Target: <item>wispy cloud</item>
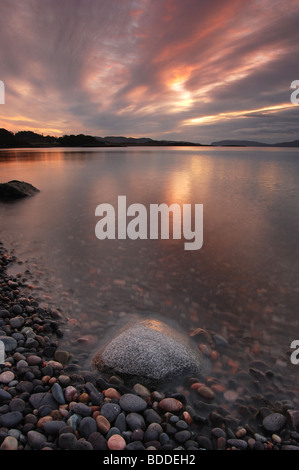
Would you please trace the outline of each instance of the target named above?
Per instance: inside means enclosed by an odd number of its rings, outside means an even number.
[[[1,106],[0,126],[13,130],[30,129],[46,133],[89,133],[95,135],[122,134],[136,136],[182,138],[206,143],[223,138],[262,138],[267,142],[277,141],[274,129],[286,140],[294,138],[294,130],[299,123],[299,108],[290,105],[290,83],[299,77],[298,55],[299,49],[299,1],[280,2],[273,0],[214,0],[210,2],[198,0],[160,0],[156,2],[148,0],[63,0],[0,0],[0,78],[6,85],[6,104]]]

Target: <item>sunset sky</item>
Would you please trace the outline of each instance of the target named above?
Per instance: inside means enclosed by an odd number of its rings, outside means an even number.
[[[181,139],[204,143],[225,139],[257,140],[269,143],[299,139],[299,105],[293,105],[290,100],[292,81],[299,80],[299,0],[278,1],[274,0],[27,0],[0,0],[0,79],[5,83],[5,104],[0,104],[0,126],[12,131],[29,130],[52,135],[85,133],[98,136],[119,135],[165,139]]]

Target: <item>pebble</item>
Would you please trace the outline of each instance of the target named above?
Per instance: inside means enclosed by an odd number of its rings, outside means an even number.
[[[53,396],[56,401],[60,404],[65,404],[65,400],[62,388],[61,387],[58,383],[54,383],[51,390]],[[79,412],[78,414],[80,414]]]
[[[117,404],[113,403],[104,403],[101,409],[101,414],[111,423],[113,423],[121,411],[121,407]]]
[[[177,442],[182,443],[183,443],[190,439],[191,435],[190,431],[186,430],[181,430],[183,431],[178,431],[174,436]]]
[[[27,433],[28,442],[30,446],[34,449],[40,450],[43,446],[46,443],[47,439],[45,435],[33,430],[32,430]]]
[[[57,349],[54,354],[54,360],[62,364],[66,364],[68,363],[70,359],[70,355],[69,352],[63,350],[59,350]]]
[[[24,400],[16,397],[11,400],[9,404],[10,411],[18,411],[22,413],[24,411],[26,404]]]
[[[79,402],[78,403],[74,403],[72,407],[73,412],[81,416],[86,417],[91,415],[92,413],[91,408],[87,405],[83,403]]]
[[[215,398],[215,394],[213,390],[211,388],[204,386],[202,386],[197,389],[197,393],[203,397],[209,400],[213,400]]]
[[[120,431],[121,432],[125,432],[127,429],[126,415],[122,412],[117,416],[117,417],[114,424]]]
[[[96,422],[99,430],[104,434],[108,434],[107,433],[110,429],[111,425],[107,418],[101,415],[98,415],[96,418]]]
[[[80,436],[86,438],[87,440],[92,433],[97,431],[97,424],[95,420],[93,418],[89,417],[84,417],[80,422],[78,428],[78,429]]]
[[[142,398],[146,398],[150,396],[150,391],[143,385],[138,383],[133,386],[133,390],[135,391],[137,395],[141,396]]]
[[[72,450],[76,449],[77,445],[77,440],[76,436],[72,433],[64,433],[59,436],[58,444],[59,443],[59,448],[66,450]]]
[[[103,393],[106,398],[117,399],[119,400],[121,398],[121,394],[114,388],[109,388],[105,390],[104,389]]]
[[[276,434],[272,434],[272,439],[275,443],[280,444],[282,441],[281,437]]]
[[[136,429],[143,429],[143,431],[146,427],[145,422],[143,416],[137,413],[133,412],[131,412],[126,416],[126,420],[127,424],[132,431],[133,431]]]
[[[66,387],[65,392],[64,390],[65,399],[69,402],[75,401],[77,398],[78,397],[76,388],[70,385],[71,386]]]
[[[16,340],[13,338],[9,336],[0,336],[0,342],[1,340],[4,345],[5,351],[7,353],[9,353],[13,351],[17,348],[18,344]]]
[[[147,404],[145,400],[140,397],[140,396],[129,393],[122,395],[119,400],[119,404],[122,409],[127,412],[140,412],[144,411],[147,407]]]
[[[18,450],[18,441],[15,437],[11,436],[7,436],[3,441],[0,447],[1,450]]]
[[[13,379],[14,379],[15,375],[13,372],[9,371],[5,371],[0,374],[0,382],[6,384],[10,383]]]
[[[11,399],[12,397],[12,395],[8,392],[7,391],[0,388],[0,401],[7,401]]]
[[[58,435],[60,430],[65,427],[66,423],[63,421],[52,421],[54,420],[45,422],[43,427],[46,434],[54,435]]]
[[[264,428],[268,431],[273,432],[279,431],[285,424],[286,422],[286,417],[279,413],[272,413],[264,418],[262,423]]]
[[[22,421],[23,417],[21,412],[19,411],[11,411],[13,412],[9,412],[0,416],[0,425],[4,427],[11,428],[15,427],[16,426]]]
[[[179,400],[172,398],[163,398],[159,403],[159,408],[163,411],[174,413],[178,413],[182,410],[183,406],[183,405]]]
[[[121,450],[125,449],[126,445],[127,445],[126,442],[122,436],[115,434],[108,439],[107,444],[108,448],[111,450]]]
[[[38,356],[34,355],[30,355],[27,359],[28,366],[29,365],[31,366],[36,365],[40,365],[42,362],[42,358]]]
[[[25,320],[22,316],[15,316],[17,317],[10,318],[10,324],[12,328],[16,328],[17,329],[21,328],[24,324]]]
[[[226,390],[223,394],[224,399],[228,402],[231,403],[235,402],[239,396],[239,395],[236,391],[232,390]]]
[[[211,441],[208,437],[204,436],[198,436],[197,440],[198,442],[200,447],[205,449],[208,450],[212,450],[213,448],[212,442]]]
[[[107,450],[107,442],[104,436],[102,436],[102,434],[96,431],[97,432],[94,432],[89,436],[88,441],[91,445],[93,450]]]
[[[245,440],[239,439],[228,439],[227,442],[229,446],[236,447],[237,449],[244,450],[246,449],[248,444],[247,443]]]

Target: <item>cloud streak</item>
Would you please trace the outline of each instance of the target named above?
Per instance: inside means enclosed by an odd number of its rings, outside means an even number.
[[[274,129],[279,129],[279,139],[292,140],[298,120],[299,108],[290,107],[290,83],[299,77],[298,55],[299,49],[299,6],[297,1],[279,2],[267,0],[214,0],[210,2],[198,0],[160,0],[156,2],[148,0],[63,0],[0,0],[1,7],[0,28],[0,78],[6,85],[6,104],[0,108],[0,126],[13,130],[28,129],[55,134],[84,132],[96,135],[114,135],[149,136],[159,138],[176,138],[207,143],[225,138],[262,138],[269,143],[277,140]]]

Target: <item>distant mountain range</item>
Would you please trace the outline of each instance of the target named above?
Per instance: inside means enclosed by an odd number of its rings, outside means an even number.
[[[228,140],[216,141],[209,145],[186,141],[164,140],[157,140],[145,137],[141,138],[137,138],[120,136],[111,136],[101,137],[82,134],[76,135],[65,135],[61,137],[47,136],[30,131],[22,131],[15,133],[10,132],[5,129],[0,129],[0,148],[19,148],[24,147],[29,148],[52,147],[114,147],[137,146],[218,146],[231,147],[229,146],[248,147],[299,147],[299,140],[288,142],[284,142],[273,144],[267,144],[255,141],[239,140]]]
[[[253,147],[299,147],[299,140],[297,140],[289,142],[283,142],[272,144],[268,144],[260,142],[255,141],[237,140],[221,140],[223,141],[212,142],[211,146],[232,146]]]
[[[167,140],[156,140],[149,138],[137,138],[117,136],[98,137],[94,136],[81,134],[77,135],[65,135],[62,137],[46,136],[30,131],[22,131],[15,133],[10,132],[5,129],[0,129],[0,148],[16,148],[27,147],[31,148],[52,147],[112,147],[135,146],[200,146],[201,144],[192,142]]]

